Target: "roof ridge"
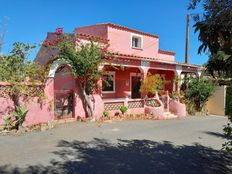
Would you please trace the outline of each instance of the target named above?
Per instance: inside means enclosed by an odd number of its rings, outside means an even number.
[[[145,32],[135,29],[120,25],[112,23],[108,22],[110,23],[99,23],[91,25],[84,26],[80,27],[76,27],[75,30],[79,28],[89,27],[99,25],[105,25],[113,27],[118,28],[125,30],[126,30],[137,33],[148,36],[158,38],[160,37],[157,35],[146,32]]]
[[[158,52],[161,53],[173,55],[177,54],[176,53],[171,51],[160,49],[159,48]]]

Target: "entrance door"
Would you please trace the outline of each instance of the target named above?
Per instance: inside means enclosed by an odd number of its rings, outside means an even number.
[[[141,77],[135,76],[131,76],[131,97],[134,98],[141,98],[141,94],[140,90],[141,84]]]

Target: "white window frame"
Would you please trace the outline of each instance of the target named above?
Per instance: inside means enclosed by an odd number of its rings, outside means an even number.
[[[143,36],[138,34],[131,33],[131,48],[136,49],[143,49]],[[136,37],[141,39],[141,47],[134,47],[133,44],[133,37]]]
[[[107,71],[102,74],[104,75],[113,75],[113,91],[104,91],[102,90],[103,95],[104,94],[111,93],[115,93],[115,71]],[[102,82],[103,84],[103,81]]]

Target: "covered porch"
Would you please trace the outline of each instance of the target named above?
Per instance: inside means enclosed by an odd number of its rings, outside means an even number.
[[[186,110],[185,105],[176,101],[172,101],[169,95],[171,92],[180,90],[181,80],[175,80],[178,78],[182,79],[184,75],[189,73],[193,73],[197,76],[200,76],[201,71],[198,66],[189,65],[185,64],[178,64],[175,62],[153,61],[135,60],[131,60],[120,58],[116,60],[110,60],[114,63],[104,65],[104,73],[101,79],[101,85],[102,90],[101,94],[104,105],[104,110],[109,111],[114,114],[120,113],[120,107],[125,106],[128,108],[128,114],[142,114],[146,112],[146,104],[140,91],[140,87],[143,81],[148,74],[158,74],[161,76],[165,83],[162,95],[157,95],[152,99],[159,103],[161,108],[162,108],[163,112],[171,112],[175,114],[179,114],[182,116],[186,115]],[[177,113],[180,112],[174,108],[179,108],[181,111],[181,113]]]

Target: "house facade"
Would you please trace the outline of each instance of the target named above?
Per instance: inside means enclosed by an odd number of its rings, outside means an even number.
[[[165,116],[165,112],[173,114],[177,116],[186,116],[186,106],[178,101],[171,100],[168,94],[173,91],[178,91],[180,87],[180,82],[175,80],[178,76],[180,79],[182,74],[189,73],[193,73],[200,77],[201,71],[201,66],[175,62],[175,53],[170,51],[163,50],[159,48],[159,37],[155,35],[111,23],[106,23],[76,28],[74,34],[77,37],[83,42],[87,42],[91,39],[95,39],[104,44],[108,45],[107,51],[112,55],[105,58],[105,63],[100,66],[98,70],[104,70],[104,73],[98,83],[102,89],[100,93],[92,95],[91,99],[94,111],[94,116],[97,118],[101,117],[104,111],[108,111],[112,116],[118,114],[121,106],[126,106],[128,109],[128,114],[133,114],[150,113],[156,115],[162,120]],[[27,116],[28,124],[36,124],[41,122],[45,122],[56,119],[76,119],[80,117],[86,117],[86,113],[84,109],[84,104],[81,98],[79,90],[76,83],[76,78],[70,73],[70,67],[66,66],[64,62],[57,61],[52,64],[45,89],[50,105],[50,110],[43,109],[43,115],[42,120],[33,112]],[[145,79],[148,74],[159,74],[165,81],[164,96],[156,95],[153,99],[160,104],[159,107],[155,107],[147,106],[143,99],[140,92],[141,82]],[[42,46],[37,54],[36,61],[44,66],[56,52],[47,48]],[[47,39],[53,39],[54,33],[48,33]],[[34,105],[34,111],[40,114],[40,108]]]

